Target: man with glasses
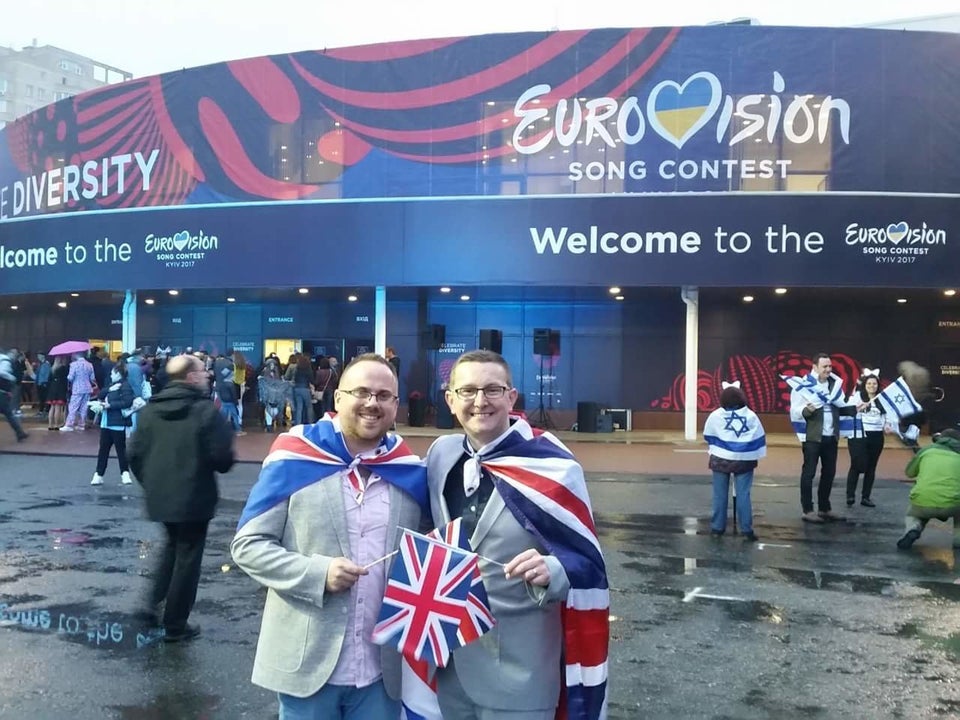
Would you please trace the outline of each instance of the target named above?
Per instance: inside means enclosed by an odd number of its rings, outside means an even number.
[[[437,438],[427,456],[432,518],[439,527],[460,518],[473,551],[479,554],[483,581],[497,626],[475,641],[454,650],[450,664],[437,672],[438,698],[443,717],[461,720],[553,720],[563,691],[569,718],[600,718],[605,698],[608,636],[608,585],[582,469],[565,446],[551,434],[534,431],[525,420],[511,416],[517,394],[507,362],[497,353],[480,350],[465,353],[454,364],[445,398],[466,433]],[[561,604],[568,608],[561,621]],[[561,657],[566,658],[566,669],[561,669]]]
[[[248,499],[231,550],[237,565],[268,590],[253,672],[253,683],[278,693],[281,720],[320,718],[362,720],[400,717],[400,656],[395,649],[373,644],[370,639],[384,595],[389,563],[383,560],[396,546],[399,528],[419,529],[421,515],[427,515],[426,471],[421,460],[410,451],[400,437],[389,432],[398,409],[397,379],[390,364],[377,354],[363,354],[353,360],[344,371],[334,397],[337,416],[296,427],[276,439]]]

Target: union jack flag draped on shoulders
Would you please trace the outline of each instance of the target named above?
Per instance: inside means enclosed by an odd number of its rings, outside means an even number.
[[[465,605],[478,565],[477,554],[465,552],[432,538],[404,529],[399,546],[399,556],[392,566],[378,620],[371,637],[373,643],[384,644],[395,642],[401,654],[416,661],[425,660],[439,667],[445,667],[453,649],[462,645],[458,632],[465,613]]]
[[[251,519],[261,514],[311,484],[346,470],[351,470],[351,481],[360,488],[363,484],[358,467],[363,466],[383,479],[411,495],[428,515],[429,509],[425,466],[420,458],[412,452],[399,435],[388,433],[374,455],[363,458],[354,458],[346,448],[338,418],[326,417],[310,425],[299,425],[277,437],[263,462],[258,480],[251,490],[238,524],[238,529]]]
[[[525,419],[517,419],[501,442],[481,457],[480,466],[492,474],[496,488],[519,523],[536,537],[545,548],[560,561],[569,579],[570,588],[562,614],[564,636],[563,651],[565,665],[564,682],[565,692],[556,716],[576,720],[598,720],[607,716],[606,692],[608,668],[609,622],[609,592],[604,560],[597,536],[582,468],[562,442],[550,433],[534,430]]]

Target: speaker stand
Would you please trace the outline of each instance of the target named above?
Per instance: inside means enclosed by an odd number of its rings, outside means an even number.
[[[551,430],[555,430],[556,428],[544,403],[544,384],[543,380],[544,368],[544,355],[540,354],[540,361],[539,386],[539,404],[537,409],[530,419],[530,424],[541,429]]]

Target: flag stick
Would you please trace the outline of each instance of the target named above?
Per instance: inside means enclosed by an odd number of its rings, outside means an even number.
[[[468,549],[449,544],[437,539],[409,529],[407,528],[400,528],[403,530],[415,536],[426,540],[432,543],[461,552],[470,552],[477,555],[478,558],[487,562],[501,567],[505,567],[505,563],[499,562],[477,553],[474,553],[472,549]]]
[[[398,553],[400,549],[398,549],[386,555],[371,562],[366,565],[362,566],[362,570],[367,570],[372,567],[392,557]]]

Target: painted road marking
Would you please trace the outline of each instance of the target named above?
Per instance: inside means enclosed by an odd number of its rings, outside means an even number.
[[[683,603],[688,603],[697,598],[711,599],[727,601],[746,602],[747,599],[729,596],[725,596],[703,593],[703,587],[697,587],[685,594],[682,600]]]

